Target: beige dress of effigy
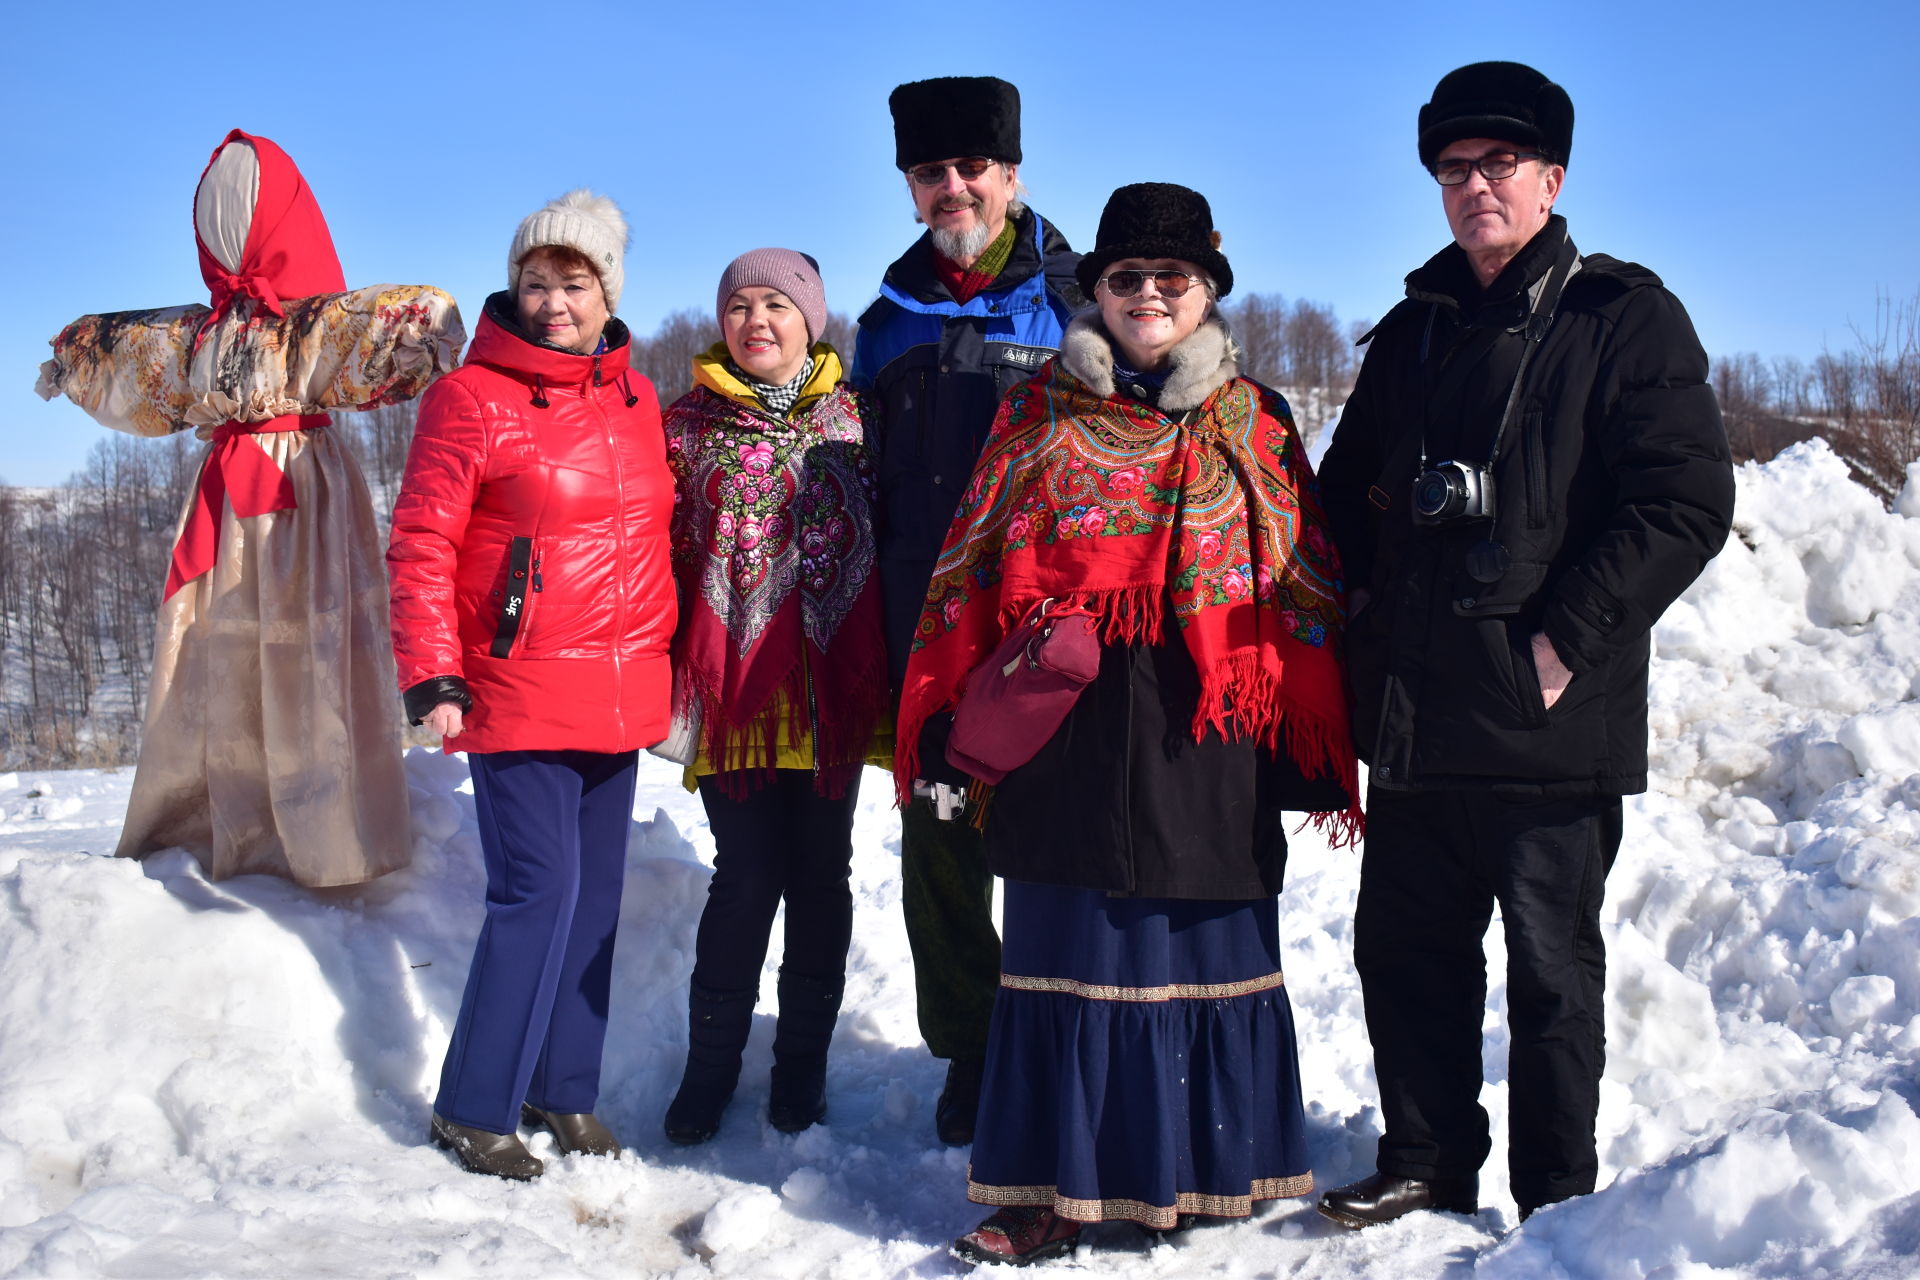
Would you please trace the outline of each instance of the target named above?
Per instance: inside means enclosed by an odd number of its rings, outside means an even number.
[[[278,317],[258,296],[242,296],[203,334],[211,309],[201,306],[83,317],[54,340],[55,358],[42,366],[41,395],[64,393],[106,426],[147,436],[194,428],[214,442],[183,514],[168,593],[161,607],[143,741],[118,855],[136,857],[178,845],[194,852],[213,879],[263,872],[313,887],[355,884],[404,866],[411,856],[411,836],[381,544],[366,484],[346,446],[316,415],[407,400],[455,363],[465,335],[453,299],[433,288],[381,286],[281,302]],[[209,186],[259,184],[253,145],[228,142],[204,177],[195,212],[202,245],[238,274],[249,232],[217,225],[224,209],[252,216],[252,200],[209,199]]]

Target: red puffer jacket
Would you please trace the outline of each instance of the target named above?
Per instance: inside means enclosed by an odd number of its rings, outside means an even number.
[[[669,649],[678,614],[668,548],[673,496],[655,390],[644,377],[628,372],[629,336],[618,319],[607,324],[607,350],[593,356],[530,343],[502,321],[503,294],[490,298],[463,367],[438,381],[423,397],[386,555],[392,579],[392,639],[410,716],[417,720],[439,702],[471,703],[453,750],[573,749],[609,753],[649,746],[665,737],[669,721]]]

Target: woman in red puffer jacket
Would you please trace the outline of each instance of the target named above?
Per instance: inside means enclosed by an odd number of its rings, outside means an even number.
[[[543,1168],[516,1136],[519,1123],[551,1129],[562,1152],[618,1153],[619,1145],[594,1116],[637,752],[667,735],[670,691],[669,648],[677,617],[668,546],[673,497],[654,387],[628,369],[629,331],[613,314],[621,288],[627,226],[612,201],[577,190],[526,218],[509,251],[509,290],[489,298],[465,364],[424,396],[388,547],[394,644],[408,714],[468,752],[488,881],[487,912],[441,1079],[430,1135],[472,1171],[529,1179]]]

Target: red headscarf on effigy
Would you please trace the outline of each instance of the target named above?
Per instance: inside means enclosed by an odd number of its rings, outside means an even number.
[[[213,152],[201,177],[201,185],[224,149],[237,141],[250,144],[259,162],[257,190],[237,270],[229,270],[208,247],[196,221],[196,241],[202,274],[211,292],[212,311],[196,338],[196,344],[245,297],[256,299],[262,310],[281,317],[285,300],[346,291],[344,277],[326,221],[302,174],[289,156],[271,141],[234,128]],[[201,472],[196,497],[174,549],[165,595],[170,598],[181,586],[211,569],[216,561],[222,506],[230,500],[236,515],[246,518],[297,506],[291,481],[250,437],[255,434],[324,427],[332,421],[326,414],[284,416],[254,423],[228,422],[214,429],[214,447]]]
[[[281,300],[345,291],[344,276],[324,217],[304,178],[290,157],[271,141],[234,128],[210,156],[201,183],[226,147],[237,141],[250,143],[258,160],[258,190],[238,272],[229,271],[208,248],[196,224],[196,241],[203,278],[211,291],[213,311],[203,330],[225,317],[237,296],[254,296],[269,313],[282,316]]]

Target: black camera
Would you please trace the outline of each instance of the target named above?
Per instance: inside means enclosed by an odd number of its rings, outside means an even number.
[[[1455,461],[1443,461],[1434,464],[1417,477],[1412,490],[1412,510],[1415,523],[1430,525],[1493,519],[1495,515],[1494,483],[1490,467]]]

